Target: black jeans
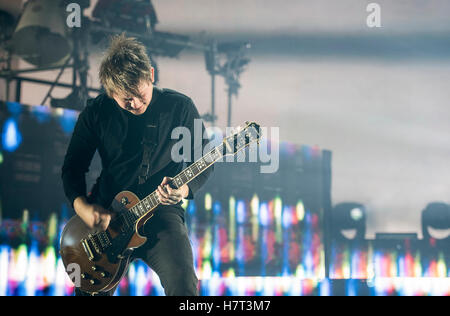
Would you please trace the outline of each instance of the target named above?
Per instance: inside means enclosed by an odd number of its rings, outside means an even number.
[[[132,257],[133,259],[142,259],[159,277],[162,285],[167,296],[194,296],[198,295],[197,286],[198,282],[193,263],[193,253],[184,219],[184,210],[179,206],[161,206],[155,211],[155,215],[143,226],[143,234],[148,238],[146,243],[134,251]],[[84,296],[88,294],[76,288],[75,296]],[[109,296],[113,295],[115,290],[98,294],[100,296]]]

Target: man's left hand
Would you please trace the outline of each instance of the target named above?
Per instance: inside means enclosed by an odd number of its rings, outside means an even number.
[[[173,205],[179,203],[182,199],[187,197],[189,193],[189,189],[186,184],[178,189],[174,189],[170,187],[169,183],[174,179],[169,177],[164,177],[162,183],[158,186],[157,191],[160,202],[164,205]]]

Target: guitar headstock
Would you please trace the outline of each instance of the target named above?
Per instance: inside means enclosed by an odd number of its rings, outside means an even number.
[[[232,135],[227,137],[223,140],[225,155],[234,155],[251,144],[255,142],[259,143],[261,136],[260,129],[260,125],[254,122],[246,122],[244,127],[238,127],[237,132]]]

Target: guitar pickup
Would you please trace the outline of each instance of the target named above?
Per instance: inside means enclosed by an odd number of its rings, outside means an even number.
[[[84,240],[81,240],[81,244],[88,257],[89,261],[93,261],[94,259],[94,255],[88,242],[86,239],[82,239]]]

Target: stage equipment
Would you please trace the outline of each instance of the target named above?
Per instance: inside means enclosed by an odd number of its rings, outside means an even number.
[[[26,2],[24,10],[13,36],[11,45],[12,51],[31,64],[40,67],[62,65],[70,56],[72,47],[70,42],[66,25],[66,14],[64,1],[46,0],[35,0]]]
[[[95,19],[91,24],[91,35],[93,44],[101,42],[103,38],[108,38],[112,35],[119,34],[125,31],[128,36],[132,36],[137,38],[147,46],[147,52],[155,69],[155,84],[158,84],[158,68],[154,56],[158,56],[177,57],[181,50],[185,48],[189,38],[185,36],[155,31],[155,27],[158,22],[156,12],[150,0],[99,0],[94,8],[93,15]]]
[[[60,99],[52,98],[51,99],[50,103],[53,108],[61,108],[77,110],[79,111],[83,109],[85,105],[87,100],[86,95],[82,90],[80,87],[75,87],[71,93],[65,98]]]
[[[9,13],[9,8],[3,8],[4,4],[0,4],[0,30],[2,30],[0,33],[0,45],[10,38],[14,30],[16,19],[14,15],[10,12]]]
[[[403,253],[410,251],[411,243],[416,244],[418,240],[417,233],[375,233],[375,241],[374,245],[376,249],[390,249],[391,251],[395,251]]]
[[[88,34],[87,34],[79,29],[74,29],[72,33],[73,48],[72,55],[73,64],[72,83],[72,92],[64,99],[56,99],[52,98],[51,103],[52,107],[60,107],[78,110],[82,110],[86,104],[89,95],[88,90],[89,92],[87,80],[89,68],[88,39]],[[69,60],[68,59],[61,69],[59,74],[55,81],[58,82],[60,77],[64,71],[68,64]],[[50,97],[52,91],[55,85],[52,85],[49,91],[41,104],[45,104],[48,97]],[[79,85],[77,85],[77,80],[79,81]]]
[[[227,126],[232,126],[232,97],[238,95],[238,91],[241,86],[239,81],[239,77],[245,69],[250,60],[246,55],[247,52],[251,47],[250,43],[244,42],[233,42],[217,43],[217,41],[211,41],[209,44],[209,49],[205,50],[205,60],[207,70],[211,76],[211,82],[212,108],[211,112],[204,116],[204,120],[209,120],[214,123],[216,119],[215,110],[215,77],[219,75],[224,77],[227,86],[228,102],[228,109]]]
[[[12,60],[10,52],[8,52],[7,45],[8,45],[14,31],[16,25],[17,19],[22,9],[22,0],[9,0],[7,1],[0,1],[0,64],[0,73],[3,69],[7,69],[11,68]],[[9,86],[10,79],[6,79],[6,87],[7,87],[5,95],[8,99],[10,93]]]
[[[421,218],[422,224],[422,233],[424,239],[434,239],[441,240],[450,239],[450,205],[445,203],[439,202],[433,202],[428,204],[422,212]]]
[[[398,241],[411,240],[418,240],[417,233],[376,233],[375,235],[375,239],[378,240]]]
[[[13,70],[10,66],[0,72],[0,76],[7,79],[7,89],[9,93],[9,85],[12,80],[16,80],[16,101],[20,103],[21,93],[21,83],[24,81],[42,84],[51,86],[46,96],[40,104],[45,104],[55,86],[71,87],[73,91],[69,96],[75,99],[74,95],[78,96],[78,103],[71,102],[71,109],[82,109],[88,96],[88,91],[95,90],[87,87],[87,74],[89,69],[87,47],[87,34],[79,28],[69,28],[66,23],[68,15],[66,8],[73,1],[67,0],[34,0],[26,2],[21,18],[7,47],[9,56],[16,55],[37,67],[28,69]],[[18,76],[24,73],[31,73],[57,69],[61,71],[53,82]],[[73,68],[72,85],[59,83],[59,79],[66,68]],[[76,2],[82,10],[90,6],[90,0],[81,0]],[[58,104],[60,100],[55,100],[52,104]],[[87,28],[89,23],[83,23]],[[67,101],[73,101],[70,97]]]
[[[228,126],[232,126],[232,97],[237,95],[241,86],[238,79],[250,61],[246,55],[251,44],[244,42],[220,43],[203,35],[191,37],[183,35],[159,31],[155,30],[158,20],[155,9],[150,0],[98,0],[93,11],[93,19],[82,16],[82,28],[69,28],[66,24],[68,13],[65,9],[72,0],[30,0],[26,4],[22,15],[10,42],[8,54],[17,55],[37,67],[32,69],[13,70],[10,66],[0,72],[0,77],[6,79],[8,94],[11,80],[17,82],[15,102],[20,102],[22,81],[50,85],[50,89],[41,104],[45,103],[50,97],[54,87],[72,87],[72,93],[64,100],[52,100],[52,106],[82,109],[90,91],[101,92],[101,90],[87,87],[88,61],[88,46],[90,42],[94,45],[103,44],[106,38],[123,33],[140,41],[147,47],[148,54],[156,70],[158,70],[155,57],[160,56],[175,58],[185,49],[201,51],[205,55],[206,67],[211,77],[211,112],[203,114],[202,118],[214,125],[217,119],[215,112],[215,76],[222,76],[227,86],[228,100]],[[56,69],[61,70],[54,82],[19,76],[20,74]],[[58,82],[65,68],[73,68],[72,85]],[[75,2],[84,10],[90,6],[90,0],[80,0]],[[79,103],[73,103],[77,96],[81,96]]]
[[[332,213],[332,234],[333,238],[340,240],[364,240],[365,236],[366,228],[366,210],[365,206],[359,203],[348,202],[338,204],[333,208]]]
[[[99,20],[101,25],[108,27],[113,27],[122,29],[123,31],[127,31],[139,33],[149,33],[153,32],[158,21],[155,9],[150,0],[99,0],[96,5],[93,12],[93,17]]]

